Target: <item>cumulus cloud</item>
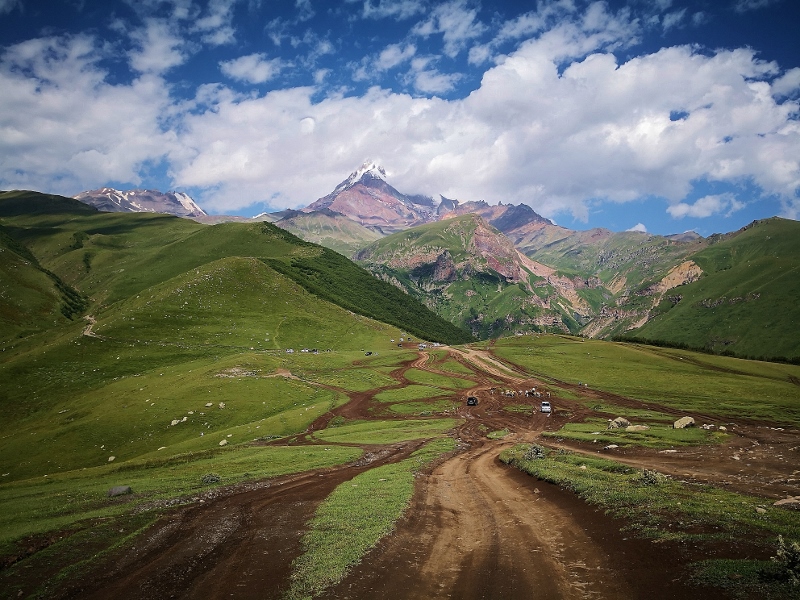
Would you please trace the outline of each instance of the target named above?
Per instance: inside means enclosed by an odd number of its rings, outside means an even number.
[[[510,41],[539,36],[541,44],[549,44],[552,48],[561,47],[561,52],[551,52],[553,59],[557,62],[586,55],[600,49],[613,50],[627,47],[637,42],[641,31],[641,25],[626,7],[613,14],[603,1],[590,4],[584,13],[580,14],[573,0],[552,0],[539,3],[536,10],[525,13],[504,23],[495,37],[487,43],[474,45],[469,52],[469,63],[479,65],[492,59],[503,58],[496,56],[497,48]]]
[[[389,70],[410,59],[416,54],[416,47],[412,44],[391,44],[382,51],[375,62],[375,67],[381,71]]]
[[[303,206],[328,193],[368,156],[386,166],[394,186],[409,193],[442,194],[449,198],[526,203],[550,219],[566,213],[585,220],[590,202],[624,202],[651,196],[667,199],[673,218],[732,213],[743,206],[732,194],[687,201],[696,181],[751,184],[782,200],[786,216],[797,214],[800,185],[800,125],[795,117],[800,107],[792,94],[799,82],[795,69],[782,73],[777,64],[761,61],[751,49],[702,51],[690,46],[674,47],[620,61],[609,50],[632,44],[638,34],[636,21],[626,11],[612,13],[600,2],[579,13],[564,2],[547,4],[562,15],[555,23],[545,18],[536,35],[496,59],[469,96],[452,100],[401,93],[375,86],[362,93],[322,87],[329,71],[310,65],[318,85],[243,94],[221,84],[200,86],[190,101],[174,99],[161,74],[184,59],[186,51],[179,38],[162,30],[163,21],[150,20],[136,35],[159,42],[151,55],[141,44],[130,57],[139,74],[132,82],[115,84],[101,67],[103,48],[90,37],[44,38],[11,47],[0,58],[0,128],[0,188],[19,187],[74,193],[112,181],[139,183],[147,165],[164,161],[175,187],[193,189],[202,206],[216,212],[232,212],[261,201],[278,208]],[[420,56],[405,43],[372,57],[372,63],[388,69],[408,64],[408,84],[427,94],[441,94],[456,83],[436,56]],[[454,1],[442,6],[460,15],[467,28],[445,27],[444,11],[423,22],[431,35],[455,30],[451,50],[461,52],[472,40],[467,4]],[[266,54],[256,53],[220,64],[228,76],[254,83],[272,76]],[[323,40],[297,40],[316,49]]]
[[[450,74],[442,73],[435,69],[424,69],[417,71],[412,71],[411,76],[413,80],[413,86],[418,91],[427,94],[445,94],[453,89],[461,77],[457,74]]]
[[[0,110],[0,180],[4,189],[19,188],[70,194],[96,186],[102,181],[122,181],[139,184],[143,166],[161,161],[175,141],[175,134],[158,125],[172,112],[170,96],[162,78],[145,74],[128,84],[112,85],[106,82],[108,74],[98,66],[102,53],[91,38],[85,35],[33,39],[9,48],[0,56],[0,89],[4,90]]]
[[[772,82],[772,91],[773,95],[786,97],[794,95],[800,92],[800,68],[794,68],[787,71],[784,75]]]
[[[718,195],[707,195],[697,200],[692,204],[684,202],[671,205],[667,210],[670,215],[678,219],[686,217],[705,218],[724,213],[728,216],[745,207],[744,203],[738,201],[733,194],[726,193]]]
[[[315,16],[316,12],[313,8],[311,0],[295,0],[295,5],[297,10],[297,14],[296,18],[301,22],[309,20]]]
[[[278,74],[282,67],[282,63],[280,59],[267,59],[265,54],[258,53],[240,57],[236,59],[228,61],[224,61],[220,63],[221,71],[230,78],[254,84],[260,84],[270,80]]]
[[[768,192],[791,198],[800,186],[800,132],[791,117],[798,104],[774,102],[768,83],[753,80],[774,75],[775,65],[758,61],[750,50],[722,51],[709,57],[688,47],[669,48],[619,64],[612,54],[592,54],[571,64],[560,75],[555,58],[569,51],[563,37],[554,42],[542,37],[525,45],[485,73],[480,87],[464,100],[413,98],[374,87],[362,97],[331,96],[313,103],[314,87],[271,92],[259,98],[231,98],[216,105],[213,111],[188,117],[181,141],[192,152],[174,163],[176,180],[182,185],[208,187],[218,207],[267,199],[283,207],[305,204],[327,193],[365,156],[373,156],[388,166],[399,189],[471,200],[526,202],[547,217],[568,212],[581,219],[587,215],[587,198],[624,202],[652,194],[673,202],[672,216],[736,210],[736,199],[719,197],[682,207],[694,181],[701,179],[735,182],[750,178]],[[313,176],[294,178],[286,157],[293,163],[315,166]],[[311,145],[299,122],[310,115],[315,121]],[[686,117],[673,122],[669,116],[679,109]]]
[[[631,232],[635,232],[646,233],[647,229],[645,225],[641,223],[639,223],[634,226],[626,230],[626,231]]]
[[[411,60],[416,55],[416,46],[412,44],[397,43],[389,45],[376,55],[365,57],[358,63],[349,65],[353,71],[353,76],[354,80],[359,81],[374,80],[382,74]]]

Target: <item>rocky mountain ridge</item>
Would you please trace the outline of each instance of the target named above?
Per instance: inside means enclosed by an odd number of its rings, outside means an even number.
[[[122,191],[106,187],[98,189],[79,193],[73,198],[105,212],[144,212],[163,213],[183,217],[199,217],[206,216],[205,211],[197,205],[191,197],[181,192],[162,192],[154,190],[137,189]]]

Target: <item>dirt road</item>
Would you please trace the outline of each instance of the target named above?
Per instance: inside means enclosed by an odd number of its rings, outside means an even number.
[[[493,598],[516,599],[547,598],[595,598],[620,599],[634,597],[624,580],[607,577],[613,569],[608,550],[587,534],[568,506],[561,505],[551,486],[541,484],[499,463],[496,457],[503,444],[488,444],[465,452],[439,466],[426,480],[409,515],[396,533],[326,597],[346,599],[379,598]]]
[[[540,400],[526,397],[523,390],[534,388],[548,398],[548,385],[524,374],[517,366],[504,364],[488,351],[449,351],[448,356],[470,369],[469,375],[440,371],[426,352],[391,373],[397,388],[410,384],[405,372],[412,368],[465,378],[474,387],[454,396],[463,424],[453,433],[460,447],[455,454],[418,478],[413,502],[392,535],[386,537],[341,582],[322,597],[353,600],[377,598],[614,599],[644,598],[655,600],[696,596],[698,590],[685,583],[680,573],[692,551],[627,537],[623,524],[586,505],[573,494],[537,480],[499,462],[499,451],[513,443],[539,441],[540,432],[557,430],[568,420],[582,420],[587,414],[585,403],[553,397],[554,404],[563,409],[551,417],[531,410]],[[300,540],[317,506],[337,486],[369,468],[406,457],[423,441],[370,449],[370,461],[221,490],[216,497],[173,511],[126,549],[108,557],[91,575],[52,592],[56,598],[280,598],[288,587],[292,561],[301,553]],[[730,447],[741,455],[759,453],[760,463],[730,460],[727,448],[689,449],[676,456],[641,449],[614,456],[630,464],[687,475],[700,473],[712,483],[728,485],[735,475],[745,491],[769,494],[757,484],[773,482],[787,470],[784,455],[798,435],[770,430],[768,439],[782,445],[772,455],[768,444],[756,445],[752,431],[741,429]],[[351,393],[349,402],[316,421],[306,433],[287,440],[295,444],[315,443],[312,432],[324,428],[335,415],[353,419],[385,418],[387,408],[374,400],[380,389]],[[486,433],[503,429],[511,433],[502,440],[488,440]],[[467,394],[478,397],[478,406],[468,408],[462,401]],[[594,398],[603,392],[574,389],[575,394]],[[637,401],[615,397],[614,404],[635,406]],[[594,447],[575,445],[576,452],[595,453]],[[703,590],[704,599],[720,598],[715,590]]]

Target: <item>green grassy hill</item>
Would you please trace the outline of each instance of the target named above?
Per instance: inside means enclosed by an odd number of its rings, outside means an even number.
[[[441,316],[462,328],[471,330],[474,336],[481,339],[531,331],[577,332],[580,327],[574,316],[577,309],[572,303],[579,295],[575,294],[572,299],[565,297],[557,285],[552,285],[533,273],[533,267],[514,247],[508,238],[477,215],[468,214],[420,226],[382,238],[354,255],[354,259],[379,277],[396,285],[420,300]]]
[[[294,212],[274,223],[280,227],[307,241],[327,247],[349,258],[357,251],[381,238],[381,234],[365,227],[343,215],[325,210],[308,213]]]
[[[672,300],[665,298],[658,307],[656,316],[642,327],[627,334],[631,338],[705,349],[718,353],[724,352],[739,356],[800,359],[800,308],[797,303],[800,293],[800,223],[785,219],[773,218],[755,222],[739,232],[710,239],[710,245],[691,257],[705,272],[701,280],[673,289]]]
[[[219,442],[287,435],[303,431],[313,420],[347,398],[327,385],[340,386],[350,364],[366,350],[403,353],[391,340],[412,331],[424,339],[461,342],[468,336],[408,297],[331,250],[303,241],[268,223],[202,225],[190,220],[151,214],[100,213],[72,200],[28,192],[0,193],[0,356],[0,403],[6,428],[0,443],[0,472],[10,481],[140,458],[219,449]],[[348,385],[360,385],[358,375]]]
[[[169,216],[138,213],[99,213],[74,200],[32,193],[15,192],[0,195],[0,218],[10,239],[29,252],[47,269],[91,300],[92,306],[100,308],[113,305],[165,281],[216,260],[228,257],[250,257],[265,261],[313,293],[356,313],[394,324],[425,339],[457,344],[468,339],[467,334],[429,312],[417,301],[376,279],[339,254],[304,241],[269,223],[224,223],[212,226],[201,225],[193,221]],[[40,210],[39,201],[47,201],[48,211]],[[23,210],[26,205],[31,205],[30,213]]]

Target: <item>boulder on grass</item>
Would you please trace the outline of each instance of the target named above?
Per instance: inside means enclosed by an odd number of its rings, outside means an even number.
[[[131,494],[133,489],[129,486],[125,485],[126,486],[115,486],[108,490],[107,495],[109,497],[113,497],[123,495]]]
[[[630,422],[623,417],[618,417],[608,423],[608,429],[612,429],[625,428],[630,426]]]
[[[638,432],[645,431],[649,430],[649,426],[645,425],[630,425],[625,428],[627,432]]]
[[[794,497],[790,497],[774,502],[773,506],[780,507],[787,509],[800,511],[800,496],[796,496]]]
[[[695,420],[691,417],[686,416],[681,418],[674,422],[673,427],[675,429],[681,429],[689,427],[693,427],[695,424]]]

